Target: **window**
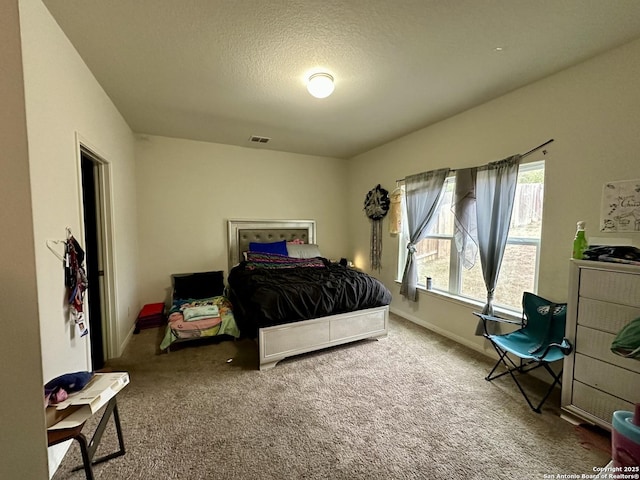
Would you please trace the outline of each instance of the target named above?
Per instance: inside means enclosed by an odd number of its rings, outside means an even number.
[[[520,165],[516,192],[508,240],[495,293],[494,306],[520,311],[523,291],[537,292],[537,284],[541,229],[544,182],[544,161]],[[425,287],[427,277],[432,277],[432,289],[483,303],[486,301],[486,291],[483,280],[479,254],[474,265],[470,270],[463,268],[459,260],[453,237],[454,216],[452,210],[452,201],[455,188],[455,176],[451,175],[445,182],[437,213],[437,217],[432,224],[429,235],[416,245],[416,262],[418,274],[418,285]],[[403,230],[399,251],[399,277],[401,278],[406,260],[407,233]]]

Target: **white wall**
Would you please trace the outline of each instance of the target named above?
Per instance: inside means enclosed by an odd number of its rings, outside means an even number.
[[[40,1],[19,0],[29,154],[32,212],[25,209],[24,216],[32,218],[38,290],[39,326],[42,339],[42,373],[38,381],[39,385],[61,374],[81,370],[91,370],[89,338],[78,338],[67,313],[62,262],[46,248],[46,240],[65,240],[65,228],[69,227],[76,238],[84,245],[77,135],[108,162],[111,180],[111,204],[115,280],[114,339],[115,348],[111,356],[119,356],[132,329],[139,308],[137,274],[137,244],[134,148],[133,133],[45,7]],[[59,458],[50,458],[54,469]]]
[[[154,136],[140,136],[136,144],[139,234],[141,248],[139,261],[140,269],[141,301],[145,303],[164,301],[169,293],[171,273],[213,270],[227,270],[227,219],[308,219],[317,221],[317,239],[323,255],[329,258],[339,258],[346,255],[348,244],[346,206],[348,183],[346,177],[347,166],[344,161],[332,158],[303,155]]]
[[[0,269],[1,282],[0,293],[2,332],[0,336],[1,382],[7,392],[0,415],[0,479],[29,478],[34,479],[46,478],[47,464],[44,414],[42,404],[42,373],[38,316],[36,270],[31,212],[31,195],[29,170],[18,8],[18,0],[1,0],[0,5],[0,103],[0,166],[2,173],[0,177],[0,225],[0,247],[3,253]]]
[[[42,3],[27,0],[20,2],[25,79],[25,88],[32,188],[33,214],[38,279],[41,333],[46,340],[43,344],[43,366],[45,380],[75,370],[90,369],[88,339],[77,337],[65,309],[62,263],[45,247],[46,239],[64,239],[66,226],[84,244],[76,133],[109,162],[112,185],[113,246],[115,259],[117,343],[121,349],[133,324],[139,305],[137,297],[137,247],[134,151],[133,135],[128,126]]]
[[[545,197],[539,284],[539,294],[557,301],[567,300],[568,290],[568,261],[577,220],[586,220],[588,236],[607,236],[598,232],[602,185],[606,181],[640,178],[640,90],[636,84],[640,74],[640,41],[636,41],[478,107],[360,155],[349,162],[349,177],[352,187],[349,202],[351,252],[354,257],[368,259],[369,231],[361,206],[363,195],[377,183],[392,191],[396,180],[415,173],[442,167],[458,168],[479,165],[525,151],[552,138],[546,157]],[[394,295],[392,308],[398,312],[479,350],[487,348],[483,340],[473,335],[476,321],[471,308],[423,292],[416,305],[399,296],[399,286],[396,282],[398,238],[385,233],[381,279],[392,288]],[[640,233],[614,235],[631,238],[636,245],[640,245]],[[540,153],[526,158],[531,161],[543,158]]]

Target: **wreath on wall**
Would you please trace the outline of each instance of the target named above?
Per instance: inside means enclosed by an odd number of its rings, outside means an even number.
[[[364,210],[372,225],[371,238],[370,257],[371,269],[380,271],[381,266],[382,244],[382,220],[387,214],[390,208],[390,203],[389,192],[379,184],[369,191],[366,195],[364,203]]]
[[[390,204],[389,192],[382,188],[379,183],[375,188],[371,189],[366,195],[364,203],[364,209],[367,216],[368,217],[373,220],[380,220],[385,217],[389,210]]]

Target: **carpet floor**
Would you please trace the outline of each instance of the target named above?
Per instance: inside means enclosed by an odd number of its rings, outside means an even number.
[[[607,434],[582,426],[575,426],[560,418],[559,391],[546,402],[541,415],[531,411],[508,376],[491,382],[483,380],[493,363],[489,358],[392,314],[388,338],[367,340],[287,359],[268,371],[258,371],[257,345],[251,340],[199,341],[182,344],[168,354],[158,352],[163,329],[147,329],[134,336],[122,357],[109,362],[110,369],[128,371],[132,382],[117,396],[127,454],[93,467],[97,479],[292,479],[528,479],[561,478],[555,475],[591,475],[611,460]],[[84,472],[71,470],[81,463],[78,445],[73,443],[53,479],[84,479]],[[115,430],[110,422],[96,456],[107,454],[116,448]],[[525,386],[539,399],[545,384],[527,377]],[[98,414],[84,426],[89,436]]]

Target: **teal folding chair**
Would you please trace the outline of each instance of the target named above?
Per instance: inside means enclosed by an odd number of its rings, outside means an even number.
[[[529,292],[524,292],[522,301],[523,311],[522,321],[518,322],[494,316],[473,312],[483,320],[484,332],[483,336],[489,340],[498,354],[499,359],[485,380],[491,381],[504,375],[510,375],[532,410],[541,414],[541,408],[550,395],[557,384],[561,384],[562,369],[557,375],[548,364],[562,359],[572,351],[572,346],[565,336],[566,312],[566,303],[557,304]],[[524,374],[540,367],[544,368],[552,377],[553,381],[546,393],[538,405],[534,406],[518,379],[516,374]],[[519,324],[521,328],[510,333],[497,335],[488,333],[487,326],[487,321],[493,321],[511,324]],[[507,368],[503,373],[495,374],[500,364]],[[516,357],[515,361],[510,355]]]

